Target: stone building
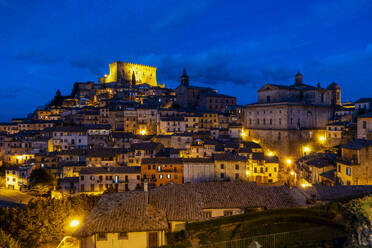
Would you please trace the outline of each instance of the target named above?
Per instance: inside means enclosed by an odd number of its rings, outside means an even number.
[[[365,114],[358,117],[357,122],[357,138],[360,139],[368,139],[372,140],[372,111],[371,113]]]
[[[185,68],[180,79],[180,85],[175,89],[176,95],[176,103],[182,107],[186,108],[197,109],[212,111],[216,111],[223,112],[227,111],[227,107],[236,105],[236,98],[230,96],[216,93],[218,92],[210,87],[190,86],[189,83],[189,78],[187,74]]]
[[[372,185],[372,140],[364,140],[358,139],[350,142],[342,146],[341,151],[341,156],[337,158],[337,179],[341,184],[346,185]]]
[[[118,192],[133,190],[141,186],[141,181],[140,174],[141,168],[136,166],[130,167],[123,166],[121,167],[87,167],[80,170],[79,175],[79,188],[80,192],[85,193],[92,193],[96,192],[103,193],[105,190],[112,189]]]
[[[321,132],[324,136],[325,127],[330,119],[333,118],[333,114],[336,107],[341,104],[341,91],[338,85],[333,83],[326,88],[322,88],[319,84],[315,87],[303,83],[303,76],[298,72],[295,77],[295,83],[289,86],[272,84],[267,84],[258,90],[258,102],[246,105],[244,111],[244,126],[247,130],[245,132],[248,139],[261,141],[262,145],[267,147],[271,150],[277,151],[282,156],[299,156],[301,153],[301,148],[304,143],[315,141]]]
[[[126,86],[132,86],[140,84],[147,84],[151,86],[158,86],[156,78],[156,67],[131,63],[122,62],[116,61],[109,65],[110,69],[110,73],[99,79],[99,83],[120,83]]]

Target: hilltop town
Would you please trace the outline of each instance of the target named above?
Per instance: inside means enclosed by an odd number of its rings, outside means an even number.
[[[342,85],[332,82],[326,85],[308,83],[300,72],[286,85],[263,82],[257,93],[257,101],[243,106],[237,104],[237,98],[218,92],[212,88],[191,85],[186,69],[180,68],[180,83],[175,90],[157,82],[156,67],[116,61],[109,65],[109,73],[94,82],[75,82],[69,95],[63,95],[58,91],[52,100],[42,109],[37,109],[25,118],[16,118],[9,122],[0,123],[0,165],[4,172],[2,186],[10,191],[62,199],[77,195],[104,195],[74,235],[85,244],[80,247],[101,247],[111,242],[144,242],[143,247],[155,247],[167,244],[166,233],[185,230],[186,224],[247,213],[247,209],[276,209],[302,207],[318,202],[372,192],[372,97],[357,99],[353,102],[342,102],[341,93]]]

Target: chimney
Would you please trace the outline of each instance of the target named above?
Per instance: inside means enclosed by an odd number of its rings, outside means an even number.
[[[145,200],[148,205],[149,203],[149,194],[148,187],[148,183],[146,180],[144,183],[144,190],[146,199]]]
[[[146,182],[148,181],[144,182],[144,192],[148,192],[148,182]]]

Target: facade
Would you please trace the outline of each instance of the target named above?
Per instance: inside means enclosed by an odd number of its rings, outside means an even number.
[[[277,157],[275,156],[265,156],[264,153],[253,153],[248,157],[249,164],[248,162],[247,171],[247,177],[249,181],[253,181],[260,184],[265,183],[274,183],[278,181],[279,177],[278,178],[279,172],[279,161]]]
[[[175,89],[176,95],[176,103],[182,107],[187,108],[203,110],[211,111],[226,112],[228,107],[236,105],[236,99],[237,98],[221,94],[217,94],[217,91],[209,87],[189,86],[189,78],[184,68],[183,74],[180,79],[180,85]]]
[[[372,113],[367,113],[369,114],[365,114],[358,117],[357,122],[357,138],[360,139],[367,139],[372,140]]]
[[[148,65],[142,65],[130,63],[116,61],[109,65],[110,69],[110,73],[99,79],[99,83],[110,83],[114,82],[123,83],[128,86],[132,86],[140,84],[147,84],[151,86],[158,86],[156,79],[156,67],[146,66]]]
[[[32,167],[17,166],[11,166],[7,168],[6,167],[5,176],[5,185],[6,189],[8,189],[20,191],[24,190],[28,185],[29,183],[28,179],[31,173],[32,169]]]
[[[181,184],[183,183],[183,163],[182,159],[178,158],[154,158],[152,159],[146,158],[142,159],[141,166],[141,175],[143,180],[149,183],[149,186],[154,187],[158,187],[172,183]]]
[[[372,140],[362,140],[358,139],[350,142],[342,146],[341,151],[341,156],[337,158],[337,166],[336,173],[337,179],[341,185],[372,185]]]
[[[237,155],[230,153],[224,153],[220,154],[214,154],[215,168],[215,178],[218,180],[243,180],[247,181],[247,167],[248,161],[246,157]]]
[[[140,167],[87,167],[80,170],[79,175],[79,192],[84,193],[102,193],[106,190],[113,190],[117,192],[130,191],[140,187],[141,185],[141,171]]]
[[[339,86],[333,83],[326,88],[310,86],[303,83],[302,76],[299,72],[295,78],[295,84],[288,86],[269,84],[264,85],[258,92],[258,102],[246,105],[244,111],[244,126],[246,130],[247,139],[261,141],[263,146],[267,147],[271,150],[277,151],[280,156],[293,156],[297,157],[301,155],[301,148],[303,144],[315,140],[320,133],[324,133],[328,121],[333,117],[334,109],[341,104],[341,92]]]
[[[213,181],[214,179],[214,163],[213,159],[203,158],[184,158],[183,161],[183,182],[186,183],[197,183],[202,182]]]

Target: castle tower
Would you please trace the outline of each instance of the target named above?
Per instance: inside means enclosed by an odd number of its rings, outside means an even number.
[[[303,76],[299,71],[295,76],[295,85],[302,85],[303,83]]]
[[[181,85],[183,85],[187,87],[189,86],[189,78],[186,72],[186,68],[184,67],[183,73],[181,77],[180,78]]]

